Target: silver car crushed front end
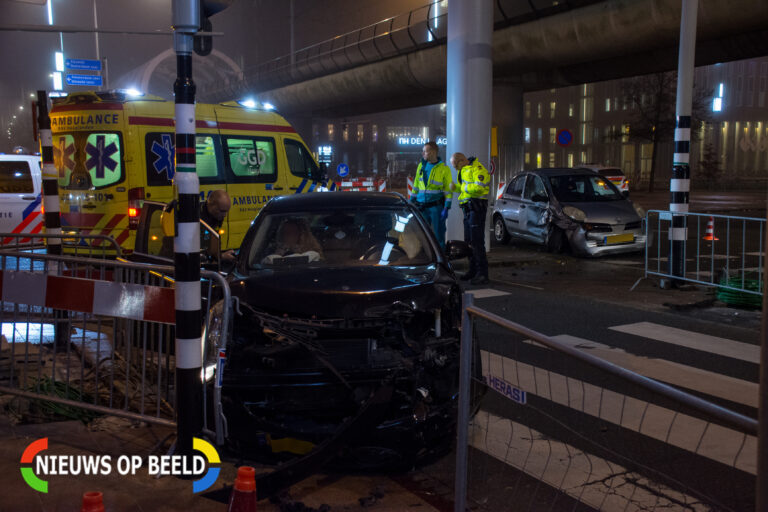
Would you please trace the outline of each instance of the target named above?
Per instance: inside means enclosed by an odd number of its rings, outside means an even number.
[[[596,229],[588,230],[584,228],[590,224],[583,224],[574,229],[566,231],[572,251],[580,255],[592,257],[640,251],[644,249],[646,242],[646,236],[642,228],[641,221],[634,222],[600,226]]]

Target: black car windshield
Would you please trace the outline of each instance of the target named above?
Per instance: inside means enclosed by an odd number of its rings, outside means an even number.
[[[554,194],[558,201],[562,203],[585,202],[597,202],[622,200],[623,196],[609,180],[599,175],[584,175],[578,174],[576,175],[550,176],[548,179]]]
[[[343,209],[279,214],[268,214],[261,218],[256,232],[247,251],[249,269],[280,268],[310,266],[407,266],[426,265],[433,262],[434,255],[424,230],[412,213],[406,209],[373,209],[353,210]]]

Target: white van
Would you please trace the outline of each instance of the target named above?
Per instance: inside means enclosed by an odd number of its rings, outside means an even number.
[[[0,233],[40,233],[43,229],[43,218],[41,204],[41,156],[14,154],[0,154]],[[19,242],[26,243],[31,239],[16,239],[9,237],[4,237],[0,242],[0,246]]]

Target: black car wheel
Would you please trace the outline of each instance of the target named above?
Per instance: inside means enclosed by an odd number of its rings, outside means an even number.
[[[503,219],[500,215],[496,215],[494,219],[494,238],[497,243],[506,244],[510,241],[510,236],[507,230]]]

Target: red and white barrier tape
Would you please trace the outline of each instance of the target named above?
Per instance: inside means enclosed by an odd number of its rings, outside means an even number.
[[[2,293],[2,301],[123,318],[170,324],[175,324],[175,291],[171,288],[93,280],[71,277],[63,277],[33,272],[0,270],[0,289]]]

